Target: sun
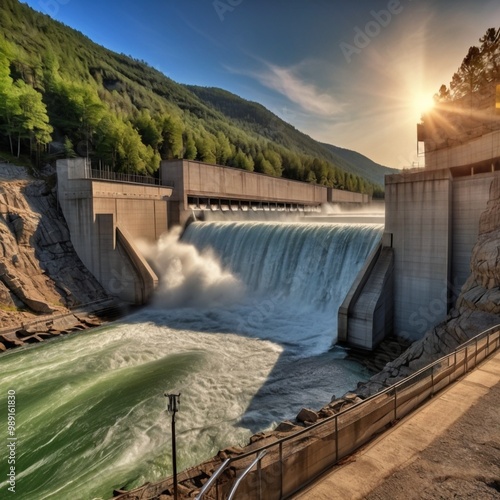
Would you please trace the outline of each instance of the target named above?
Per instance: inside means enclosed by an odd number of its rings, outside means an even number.
[[[433,108],[435,103],[432,95],[424,93],[420,93],[415,96],[413,104],[414,109],[416,113],[420,116],[428,112]]]

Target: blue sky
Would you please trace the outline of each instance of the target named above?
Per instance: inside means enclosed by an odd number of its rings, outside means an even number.
[[[416,124],[419,119],[422,99],[430,99],[442,83],[448,84],[470,46],[476,44],[488,27],[497,27],[500,20],[500,5],[499,1],[365,0],[344,2],[329,0],[126,0],[30,0],[23,2],[80,31],[101,45],[146,61],[179,83],[221,87],[247,99],[259,102],[297,128],[318,140],[358,151],[384,165],[400,168],[424,161],[416,155]]]

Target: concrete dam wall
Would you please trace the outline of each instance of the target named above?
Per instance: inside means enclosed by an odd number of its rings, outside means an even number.
[[[169,187],[145,185],[107,180],[90,179],[85,159],[73,159],[57,161],[58,189],[58,199],[70,230],[71,240],[80,258],[84,264],[109,293],[127,302],[138,304],[145,303],[158,283],[158,279],[136,247],[134,241],[140,239],[154,242],[167,228],[167,203],[172,191]]]
[[[158,278],[135,246],[134,241],[143,240],[152,242],[158,240],[161,234],[176,225],[184,225],[193,211],[192,203],[221,208],[223,204],[240,210],[273,206],[285,208],[318,207],[327,202],[350,203],[365,203],[369,201],[367,195],[330,189],[316,185],[256,174],[237,169],[184,160],[167,161],[162,164],[161,179],[157,185],[146,183],[153,180],[144,178],[142,184],[140,177],[104,171],[93,171],[84,158],[57,161],[58,189],[58,199],[70,230],[72,242],[81,260],[109,293],[125,301],[138,304],[145,303],[158,283]]]
[[[426,170],[414,173],[386,176],[386,221],[385,230],[391,239],[394,252],[394,329],[396,334],[414,340],[421,338],[428,329],[443,321],[470,273],[470,261],[472,250],[478,238],[480,214],[486,209],[492,180],[500,176],[500,172],[496,171],[473,175],[463,175],[463,170],[446,169]]]
[[[500,170],[471,175],[474,170],[445,168],[398,174],[386,177],[386,217],[382,251],[356,282],[358,288],[348,294],[349,301],[341,307],[339,338],[365,349],[371,349],[390,332],[414,341],[444,319],[469,274],[469,263],[472,249],[477,240],[480,214],[485,210],[492,180],[500,175]],[[173,187],[90,179],[84,159],[58,161],[58,186],[59,200],[70,229],[72,241],[82,261],[109,293],[133,303],[144,303],[156,287],[158,279],[134,245],[136,239],[154,241],[171,226],[184,221],[192,212],[192,203],[210,205],[214,203],[239,204],[239,209],[252,209],[252,204],[281,204],[282,208],[313,207],[335,199],[352,204],[366,201],[366,195],[328,189],[324,187],[280,179],[223,167],[182,160],[162,163],[161,180]]]
[[[161,170],[161,180],[175,188],[169,203],[169,225],[183,225],[194,210],[198,210],[224,208],[238,210],[260,209],[299,210],[316,209],[327,203],[356,204],[366,204],[371,201],[368,195],[330,188],[314,184],[273,177],[240,169],[187,160],[162,161]]]

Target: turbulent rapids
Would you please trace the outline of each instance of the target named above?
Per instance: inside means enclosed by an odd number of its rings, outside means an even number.
[[[228,445],[244,444],[252,433],[268,429],[283,419],[291,418],[304,406],[318,408],[328,402],[333,394],[340,395],[366,376],[361,367],[345,360],[342,349],[335,348],[337,310],[360,268],[381,236],[382,226],[333,224],[212,222],[191,224],[179,242],[174,234],[165,235],[156,246],[143,249],[163,280],[151,306],[108,327],[1,355],[2,436],[6,428],[6,399],[9,389],[16,392],[17,471],[16,498],[86,499],[111,496],[113,488],[136,486],[170,474],[170,424],[163,395],[164,391],[181,391],[181,409],[177,419],[179,471],[209,457]],[[1,492],[7,489],[6,476],[0,479]]]

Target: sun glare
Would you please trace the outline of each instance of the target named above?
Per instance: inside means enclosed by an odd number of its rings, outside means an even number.
[[[421,93],[415,97],[414,102],[414,107],[416,112],[421,115],[431,110],[434,105],[434,101],[433,96],[429,94]]]

